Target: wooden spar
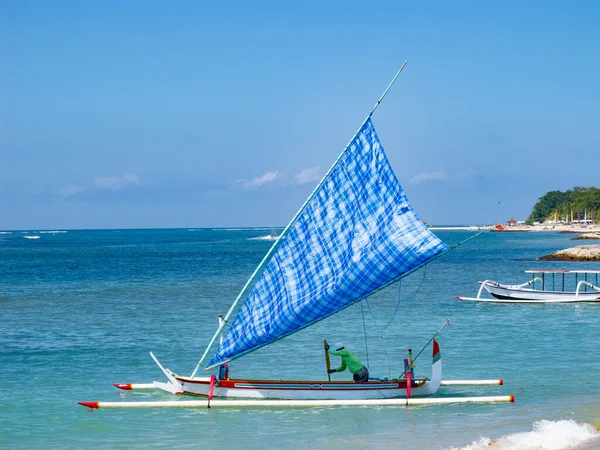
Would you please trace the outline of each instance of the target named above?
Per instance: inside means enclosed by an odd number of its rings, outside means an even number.
[[[331,365],[330,360],[330,356],[328,352],[327,343],[326,339],[325,341],[324,339],[324,345],[325,357],[327,373],[328,377],[328,381],[331,381],[331,377],[329,372]]]
[[[514,396],[453,397],[437,398],[412,398],[357,400],[212,400],[209,408],[244,407],[304,407],[357,406],[410,406],[461,403],[482,403],[515,402]],[[193,401],[167,401],[145,402],[78,402],[79,404],[93,409],[104,408],[108,409],[127,408],[207,408],[209,402],[205,400],[197,400]]]
[[[439,386],[473,386],[496,385],[502,385],[504,384],[502,379],[497,379],[495,380],[492,379],[488,380],[442,380]],[[125,390],[140,390],[159,389],[152,383],[115,383],[114,386],[120,389]]]
[[[367,118],[370,118],[373,114],[394,83],[406,65],[407,64],[407,60],[405,60],[401,67],[398,71],[395,76],[386,89],[382,95],[372,109]]]
[[[345,148],[314,189],[311,194],[284,229],[262,260],[244,286],[227,313],[219,327],[206,348],[200,360],[197,364],[191,376],[192,379],[199,369],[215,341],[223,330],[236,307],[241,300],[246,297],[255,282],[262,273],[264,268],[270,260],[272,256],[278,248],[280,244],[287,235],[291,227],[297,219],[304,211],[309,203],[319,190],[346,152],[349,146],[358,134],[365,123],[369,120],[404,68],[407,62],[405,61],[392,80],[369,114]],[[260,347],[256,347],[245,352],[238,354],[236,358],[259,348]],[[210,366],[204,370],[210,369]],[[282,335],[280,338],[286,337]],[[348,306],[352,305],[351,302]]]

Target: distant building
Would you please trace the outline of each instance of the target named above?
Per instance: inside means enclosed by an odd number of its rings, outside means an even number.
[[[513,218],[511,218],[511,219],[507,221],[508,226],[515,226],[517,224],[517,220],[516,220]]]

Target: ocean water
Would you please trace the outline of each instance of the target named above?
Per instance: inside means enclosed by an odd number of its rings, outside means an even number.
[[[479,304],[456,301],[455,295],[475,296],[480,279],[519,284],[529,279],[526,269],[600,269],[600,263],[537,262],[541,255],[584,242],[570,241],[571,235],[548,233],[485,233],[399,283],[373,296],[366,305],[355,305],[307,329],[229,364],[232,377],[325,379],[322,339],[342,342],[368,364],[373,376],[398,376],[409,346],[417,353],[448,318],[452,322],[438,337],[443,361],[444,379],[504,379],[504,386],[440,388],[439,396],[516,395],[515,404],[464,404],[412,407],[346,407],[291,409],[151,409],[93,410],[77,405],[77,401],[173,400],[167,393],[120,391],[112,383],[164,381],[164,376],[148,355],[151,350],[168,369],[189,376],[217,326],[217,314],[225,313],[272,243],[266,238],[272,230],[170,229],[166,230],[99,230],[11,231],[0,235],[0,448],[282,448],[525,449],[600,448],[600,350],[600,304],[532,305]],[[453,245],[474,234],[466,231],[438,231],[438,236]],[[417,376],[430,376],[430,348],[416,361]],[[348,372],[334,375],[336,379],[349,379]]]

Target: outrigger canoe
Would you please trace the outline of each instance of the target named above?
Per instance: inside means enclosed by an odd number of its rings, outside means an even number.
[[[563,303],[586,302],[600,302],[600,287],[598,282],[600,271],[566,270],[529,270],[525,272],[532,274],[533,278],[525,283],[517,285],[502,284],[492,280],[482,281],[476,298],[456,296],[458,300],[468,301],[510,303]],[[574,290],[567,290],[565,283],[565,275],[574,275]],[[481,297],[484,290],[490,294],[493,298]]]
[[[272,343],[291,335],[359,302],[366,301],[377,292],[409,275],[454,248],[447,245],[423,223],[410,203],[391,166],[373,124],[372,115],[403,69],[405,62],[344,150],[276,240],[238,295],[210,341],[191,375],[187,377],[180,376],[163,367],[155,356],[151,355],[169,382],[154,382],[152,386],[174,394],[186,394],[207,397],[208,403],[213,398],[244,398],[249,400],[229,400],[233,402],[288,402],[275,404],[316,405],[316,401],[342,404],[346,402],[393,402],[401,398],[434,395],[442,383],[442,366],[438,343],[433,344],[432,379],[413,379],[413,360],[405,360],[403,376],[396,379],[372,379],[366,382],[338,381],[305,381],[232,379],[228,375],[228,363]],[[219,345],[204,370],[218,369],[219,376],[195,377],[218,338]],[[82,402],[86,406],[94,407],[99,402]]]

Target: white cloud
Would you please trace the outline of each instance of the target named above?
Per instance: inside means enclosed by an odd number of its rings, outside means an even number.
[[[76,185],[69,185],[59,191],[59,195],[66,197],[79,193],[84,191],[86,189],[82,186]]]
[[[280,170],[266,172],[259,176],[251,180],[243,179],[237,179],[232,181],[231,184],[236,185],[240,185],[247,189],[253,189],[261,187],[269,183],[276,184],[277,187],[283,188],[292,185],[300,185],[320,180],[322,177],[319,172],[321,168],[317,167],[313,167],[311,168],[303,169],[294,175],[287,173],[280,173]]]
[[[313,167],[311,168],[304,169],[294,176],[294,183],[299,185],[309,183],[315,181],[319,181],[322,177],[319,172],[321,167]]]
[[[417,184],[425,182],[443,180],[448,178],[446,174],[441,171],[436,172],[426,172],[420,173],[410,178],[409,183],[412,184]]]
[[[134,174],[128,173],[120,177],[119,176],[101,177],[96,177],[95,182],[95,187],[101,190],[118,190],[127,185],[131,185],[132,184],[136,185],[140,184],[140,179]]]
[[[256,188],[268,183],[273,182],[278,176],[279,170],[271,172],[266,172],[260,176],[250,181],[243,181],[244,187],[247,188]],[[241,180],[238,180],[238,184]]]

